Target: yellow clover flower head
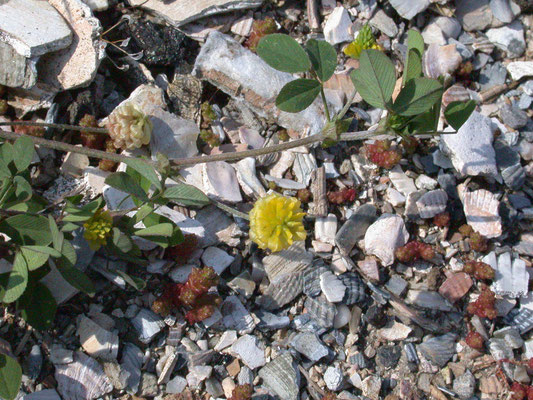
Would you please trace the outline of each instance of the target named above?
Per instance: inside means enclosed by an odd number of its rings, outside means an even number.
[[[372,33],[371,27],[367,24],[362,27],[357,36],[355,40],[350,43],[343,51],[346,55],[354,59],[359,59],[360,55],[363,50],[371,49],[382,50],[381,46],[377,42]]]
[[[249,214],[250,218],[250,238],[262,249],[269,249],[274,252],[280,251],[289,247],[296,241],[305,240],[306,234],[302,221],[305,214],[300,207],[301,203],[297,198],[283,196],[277,193],[273,193],[258,200]]]
[[[140,148],[141,146],[149,144],[152,130],[153,128],[152,123],[148,117],[142,111],[139,106],[132,102],[127,102],[114,110],[108,117],[107,127],[115,148],[129,149]]]
[[[112,218],[109,212],[102,209],[99,209],[91,218],[84,223],[85,232],[84,233],[84,237],[88,242],[91,249],[96,251],[103,245],[107,244],[107,239],[111,234],[112,226]]]

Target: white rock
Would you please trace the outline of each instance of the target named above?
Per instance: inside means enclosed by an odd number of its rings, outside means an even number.
[[[232,24],[231,29],[230,27],[231,32],[237,35],[241,36],[246,37],[250,34],[254,20],[253,17],[253,13],[248,13],[248,14],[240,18]]]
[[[390,266],[394,261],[394,253],[396,248],[405,245],[410,237],[403,220],[400,216],[392,214],[383,214],[380,218],[369,227],[365,234],[364,243],[366,253],[376,255],[381,261],[384,266]]]
[[[342,386],[344,381],[344,377],[341,369],[338,367],[329,366],[326,370],[323,378],[329,390],[336,391],[340,390]]]
[[[170,394],[179,394],[183,392],[187,385],[187,380],[181,376],[177,375],[171,380],[167,383],[165,391]]]
[[[83,178],[84,182],[88,184],[96,195],[102,194],[105,185],[105,181],[106,177],[110,174],[110,172],[104,171],[96,167],[92,167],[88,166],[83,172]]]
[[[354,40],[350,30],[352,23],[348,11],[344,7],[340,6],[334,9],[327,19],[323,30],[326,41],[333,45],[344,42],[348,42]]]
[[[426,175],[422,174],[417,177],[415,181],[416,186],[420,189],[431,190],[435,189],[438,185],[438,181]]]
[[[90,355],[94,357],[104,359],[110,361],[116,360],[118,354],[119,344],[119,340],[118,335],[103,328],[92,320],[84,316],[80,316],[79,320],[77,333],[80,339],[80,342],[85,351]]]
[[[408,20],[412,20],[414,16],[423,11],[430,5],[430,0],[390,0],[390,4],[395,8],[399,15]]]
[[[266,196],[266,191],[265,189],[257,177],[256,172],[256,162],[255,158],[250,157],[242,160],[232,165],[236,171],[236,175],[239,183],[242,189],[247,195],[252,196],[258,198]]]
[[[435,309],[447,312],[452,310],[453,308],[446,300],[446,299],[436,292],[420,290],[409,290],[406,297],[406,301],[411,304],[421,307],[431,309]]]
[[[481,189],[471,192],[464,193],[462,200],[463,202],[463,207],[467,222],[475,231],[488,238],[492,238],[500,236],[502,233],[502,228],[501,219],[499,215],[499,202],[494,194],[484,189]]]
[[[292,113],[280,112],[275,105],[275,99],[283,86],[290,81],[296,78],[291,74],[277,71],[266,64],[259,56],[245,48],[229,36],[216,32],[211,32],[197,57],[192,75],[202,79],[206,79],[237,100],[244,101],[260,116],[277,122],[280,126],[300,132],[309,131],[310,134],[316,134],[321,130],[325,122],[325,115],[321,104],[318,99],[307,109],[298,113]]]
[[[333,325],[334,329],[339,329],[347,325],[349,322],[351,318],[351,312],[348,306],[344,304],[338,304],[336,307],[337,311],[334,318]]]
[[[497,178],[498,174],[494,149],[492,145],[493,139],[492,125],[490,119],[474,111],[469,118],[459,130],[456,134],[447,134],[441,135],[441,148],[451,159],[455,169],[464,176],[477,176],[479,175]]]
[[[158,0],[128,0],[129,4],[134,7],[139,7],[148,10],[162,18],[175,27],[179,27],[188,23],[210,15],[217,14],[234,10],[239,10],[258,7],[262,2],[262,0],[182,0],[175,2],[162,2]]]
[[[490,29],[486,33],[489,40],[499,48],[507,52],[508,56],[511,58],[519,57],[525,52],[526,44],[524,37],[524,31],[521,22],[517,20],[503,27]]]
[[[215,196],[217,198],[230,202],[241,202],[242,198],[237,177],[234,168],[229,164],[223,161],[217,161],[204,164],[204,186],[208,194]]]
[[[405,174],[399,165],[396,165],[389,173],[389,177],[395,188],[401,193],[406,196],[413,192],[417,191],[414,181]]]
[[[234,344],[237,339],[237,332],[233,330],[228,330],[223,333],[214,348],[215,351],[219,352]]]
[[[38,57],[44,54],[62,49],[68,46],[72,41],[72,32],[62,17],[52,5],[46,1],[32,0],[10,0],[0,4],[0,41],[6,42],[11,46],[22,56],[26,58]]]
[[[317,217],[315,221],[315,238],[320,241],[326,243],[333,245],[335,245],[335,237],[337,230],[337,217],[333,214],[328,214],[328,217]]]
[[[388,341],[400,341],[406,339],[413,330],[408,326],[396,321],[391,321],[393,322],[387,324],[384,328],[378,330],[378,336]]]
[[[195,234],[202,241],[206,236],[206,230],[201,222],[196,219],[192,219],[177,211],[166,206],[161,206],[154,212],[168,218],[177,225],[179,226],[183,233],[188,234]],[[170,187],[173,185],[169,185],[166,187]]]
[[[197,155],[198,153],[196,142],[199,134],[199,130],[196,124],[192,121],[186,120],[166,111],[159,107],[154,107],[149,114],[153,127],[150,143],[150,149],[153,161],[157,160],[157,152],[161,153],[165,155],[171,160],[190,157]]]
[[[436,215],[445,211],[447,205],[448,197],[444,190],[439,189],[428,192],[421,196],[416,202],[420,217],[424,219],[428,218],[432,218]]]
[[[105,42],[99,39],[102,29],[99,20],[94,17],[89,7],[80,0],[48,0],[50,4],[56,8],[70,26],[76,38],[67,48],[43,55],[38,64],[40,81],[49,85],[59,91],[68,90],[86,86],[91,83],[95,76],[101,61],[105,55]]]
[[[265,365],[266,361],[264,353],[264,349],[260,347],[260,343],[256,337],[251,335],[245,335],[240,338],[233,344],[231,348],[231,352],[237,356],[247,366],[252,370]]]
[[[497,19],[504,23],[509,23],[513,20],[515,16],[512,9],[510,4],[510,0],[490,0],[490,7],[493,14]]]
[[[444,45],[448,42],[447,41],[440,26],[435,23],[431,23],[426,26],[422,32],[422,35],[425,43],[429,45],[431,44]]]
[[[529,77],[533,76],[533,61],[517,61],[507,64],[507,70],[511,76],[513,80],[518,80],[524,77]]]
[[[406,200],[405,196],[395,189],[390,187],[388,187],[386,193],[386,198],[389,203],[396,207],[405,204],[405,200]]]
[[[219,276],[233,261],[235,258],[224,251],[216,247],[208,247],[204,252],[201,257],[203,263],[207,266],[212,267]]]
[[[326,296],[327,300],[333,303],[341,302],[344,296],[346,288],[344,284],[330,271],[325,271],[320,277],[320,286],[323,293]]]

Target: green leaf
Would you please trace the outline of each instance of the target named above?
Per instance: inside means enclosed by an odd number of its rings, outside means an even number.
[[[333,74],[337,65],[337,55],[334,47],[325,41],[319,41],[311,38],[306,44],[305,48],[311,62],[312,66],[318,77],[322,82],[326,82]]]
[[[282,88],[276,99],[276,105],[280,110],[293,113],[299,112],[311,105],[320,92],[321,85],[317,80],[307,79],[300,78],[289,82]]]
[[[53,323],[57,309],[57,305],[55,300],[49,289],[45,285],[40,282],[36,282],[31,289],[26,290],[23,296],[18,300],[17,307],[21,312],[21,316],[34,328],[40,330],[45,330],[51,327]]]
[[[16,187],[15,192],[16,197],[17,195],[17,201],[21,202],[25,202],[29,200],[32,196],[32,190],[31,186],[28,181],[21,176],[17,175],[19,176],[15,176],[13,181]]]
[[[420,53],[419,53],[417,49],[409,49],[408,52],[408,62],[405,68],[403,78],[403,85],[410,80],[422,76],[422,57]]]
[[[133,248],[133,243],[131,239],[117,228],[113,228],[113,239],[112,241],[115,246],[122,251],[122,252],[127,253]]]
[[[8,179],[12,177],[12,173],[8,166],[7,162],[1,158],[0,159],[0,180]]]
[[[183,242],[184,238],[183,234],[181,230],[177,225],[173,225],[173,232],[171,236],[168,240],[168,245],[170,246],[174,246]]]
[[[420,114],[430,109],[441,97],[443,89],[442,85],[436,80],[422,77],[409,80],[400,92],[393,106],[393,109],[397,114],[405,116],[411,116]]]
[[[20,172],[26,170],[30,164],[33,158],[34,154],[34,145],[32,140],[29,137],[23,136],[17,139],[13,145],[13,160],[18,171]]]
[[[61,232],[71,232],[79,228],[80,226],[71,222],[68,222],[64,224],[63,225],[61,228]]]
[[[172,236],[173,232],[173,225],[170,223],[162,223],[154,225],[149,227],[138,230],[134,233],[137,236],[159,236],[168,237]]]
[[[5,289],[5,293],[2,302],[7,303],[11,303],[18,299],[23,293],[27,286],[28,282],[28,270],[25,258],[23,256],[20,252],[17,252],[13,263],[13,268],[9,276]]]
[[[310,59],[305,51],[296,40],[285,34],[271,34],[262,38],[259,42],[257,48],[257,54],[270,66],[280,71],[292,73],[305,72],[310,69],[311,65]]]
[[[132,226],[139,222],[140,222],[148,215],[153,212],[154,208],[149,204],[144,204],[144,205],[140,207],[136,213],[131,219]],[[172,199],[169,196],[168,199]]]
[[[459,130],[462,125],[466,122],[474,110],[475,110],[476,104],[474,100],[470,100],[466,102],[461,102],[457,101],[450,103],[447,107],[444,113],[446,119],[449,125],[453,127],[455,130]]]
[[[64,236],[59,230],[55,221],[55,220],[52,215],[49,215],[48,218],[49,225],[52,238],[53,248],[60,252],[63,246]]]
[[[422,56],[424,49],[424,41],[422,35],[417,31],[411,28],[408,32],[408,46],[403,78],[403,83],[404,85],[411,79],[421,76],[422,68],[421,64]]]
[[[125,272],[124,272],[120,270],[116,270],[113,272],[115,272],[120,276],[129,284],[137,290],[140,291],[144,290],[146,286],[146,282],[143,280],[139,278],[131,276]]]
[[[0,148],[0,158],[4,161],[6,165],[9,165],[13,160],[14,151],[13,153],[13,147],[12,143],[4,142]]]
[[[355,87],[363,99],[369,104],[375,107],[386,109],[391,98],[396,82],[394,66],[390,59],[381,52],[377,50],[365,50],[361,53],[359,68],[353,71],[350,75]]]
[[[152,183],[157,189],[162,190],[161,183],[156,172],[155,168],[146,162],[140,159],[129,159],[125,161],[127,165],[136,171],[142,176]]]
[[[116,172],[111,174],[105,179],[105,183],[114,188],[121,191],[136,197],[143,201],[149,201],[146,192],[142,188],[139,183],[134,180],[130,175],[124,172]]]
[[[95,289],[91,280],[82,271],[75,267],[76,259],[77,259],[75,250],[69,241],[65,241],[63,247],[62,256],[57,263],[57,269],[65,280],[75,288],[91,296],[95,295]]]
[[[48,221],[45,217],[22,214],[9,217],[0,223],[0,230],[8,235],[16,243],[24,245],[40,245],[47,246],[51,241],[51,233],[48,225]]]
[[[20,388],[22,376],[22,369],[15,359],[0,352],[0,398],[7,400],[14,400],[17,396]]]
[[[47,262],[50,256],[50,254],[39,249],[47,249],[54,250],[44,246],[22,246],[21,249],[22,256],[23,256],[27,265],[28,270],[31,271],[36,270]],[[40,250],[35,250],[36,247]],[[58,252],[59,256],[62,255]]]
[[[23,250],[44,254],[46,254],[55,258],[57,258],[61,257],[61,253],[58,251],[56,249],[44,246],[24,246],[20,248]]]
[[[167,188],[163,193],[163,197],[185,206],[195,206],[202,207],[210,204],[209,198],[200,190],[194,186],[180,183],[178,184]]]

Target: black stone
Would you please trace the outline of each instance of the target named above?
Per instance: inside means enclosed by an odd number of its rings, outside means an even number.
[[[381,367],[386,369],[390,368],[394,368],[397,364],[401,356],[401,346],[385,346],[377,349],[376,360],[377,365]]]
[[[364,315],[364,319],[370,324],[377,328],[384,327],[387,322],[387,317],[382,307],[377,305],[371,305],[367,311]]]

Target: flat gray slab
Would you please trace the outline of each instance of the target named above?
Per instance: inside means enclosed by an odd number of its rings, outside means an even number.
[[[72,42],[72,33],[67,23],[54,7],[44,0],[10,0],[4,3],[0,2],[0,41],[7,42],[21,55],[27,58],[40,56],[46,53],[66,48]]]
[[[35,59],[27,58],[17,53],[11,45],[0,41],[0,85],[27,89],[32,87],[35,85],[37,78],[36,61]]]

